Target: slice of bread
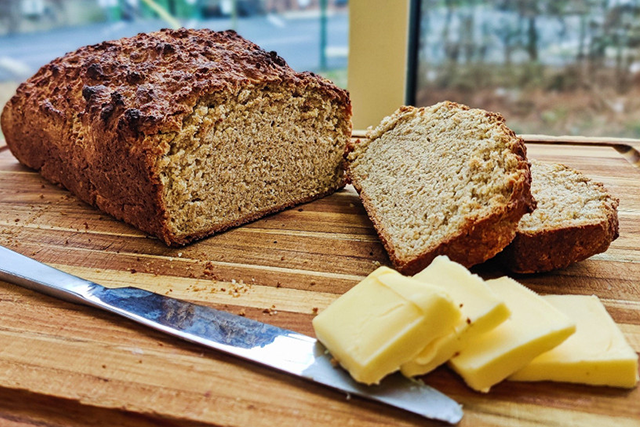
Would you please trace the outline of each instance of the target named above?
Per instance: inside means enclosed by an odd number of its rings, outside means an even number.
[[[446,101],[426,108],[402,107],[367,133],[367,139],[349,144],[346,155],[348,173],[396,269],[406,274],[412,274],[422,270],[438,255],[447,255],[452,260],[469,267],[491,258],[511,242],[521,217],[536,206],[530,192],[530,174],[525,145],[505,124],[501,115]]]
[[[498,256],[506,267],[514,273],[530,273],[543,272],[566,267],[571,264],[607,250],[610,243],[619,236],[617,209],[619,201],[610,195],[602,184],[591,180],[578,171],[561,164],[553,164],[531,161],[532,179],[531,190],[537,202],[537,209],[532,213],[523,217],[519,224],[515,240]]]

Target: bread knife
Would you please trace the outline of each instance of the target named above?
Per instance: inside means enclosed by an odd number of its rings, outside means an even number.
[[[0,279],[67,301],[106,310],[167,334],[325,385],[351,395],[356,395],[408,411],[428,418],[455,424],[461,420],[463,413],[460,405],[442,393],[420,381],[408,379],[397,373],[386,378],[378,385],[368,386],[355,382],[346,371],[332,363],[331,357],[321,343],[311,337],[227,312],[165,296],[134,287],[108,288],[54,268],[0,246]]]

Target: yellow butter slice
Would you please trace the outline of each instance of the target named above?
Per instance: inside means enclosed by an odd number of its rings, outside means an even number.
[[[555,381],[630,388],[636,387],[638,380],[638,355],[627,342],[624,336],[599,299],[595,296],[567,295],[549,295],[544,297],[550,304],[577,322],[577,332],[555,348],[536,357],[533,361],[510,377],[509,380],[518,381]]]
[[[400,365],[410,360],[428,343],[447,332],[454,326],[461,316],[459,308],[447,294],[438,288],[404,276],[386,267],[380,267],[361,282],[336,300],[326,309],[313,319],[313,325],[317,338],[329,351],[332,355],[352,376],[355,380],[367,384],[376,384],[388,374],[398,370]]]
[[[506,305],[486,284],[482,278],[471,273],[468,269],[444,256],[437,256],[428,267],[413,277],[418,280],[440,288],[449,294],[453,300],[460,308],[462,315],[457,324],[448,333],[426,345],[415,358],[401,366],[401,370],[404,375],[409,377],[428,373],[447,361],[466,347],[469,340],[496,327],[509,317],[510,312]]]
[[[485,283],[501,298],[505,301],[511,312],[511,317],[494,329],[469,340],[467,347],[449,361],[449,365],[460,375],[471,388],[483,392],[488,392],[491,387],[525,366],[537,356],[557,346],[575,332],[575,322],[537,294],[508,277],[504,277],[497,279],[489,280]]]

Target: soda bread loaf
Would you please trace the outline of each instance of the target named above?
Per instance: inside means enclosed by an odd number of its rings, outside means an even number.
[[[268,52],[231,31],[219,32],[181,29],[161,31],[84,47],[51,62],[20,86],[3,111],[1,122],[8,146],[21,163],[38,170],[46,178],[69,189],[81,199],[171,245],[179,245],[328,194],[342,187],[345,182],[343,154],[351,133],[351,106],[348,94],[314,73],[296,73],[274,52]]]
[[[531,190],[537,202],[537,209],[532,213],[524,216],[519,223],[515,239],[499,256],[507,268],[516,273],[530,273],[543,272],[566,267],[571,264],[607,250],[610,243],[619,236],[617,209],[619,202],[607,192],[603,185],[591,180],[578,171],[561,164],[553,164],[531,161],[532,183]]]
[[[422,271],[437,255],[446,255],[452,260],[469,267],[491,258],[511,242],[521,217],[536,206],[530,192],[531,179],[524,143],[505,124],[501,115],[449,102],[443,102],[433,106],[420,108],[402,107],[367,133],[366,140],[350,143],[346,156],[348,174],[395,267],[406,275]]]

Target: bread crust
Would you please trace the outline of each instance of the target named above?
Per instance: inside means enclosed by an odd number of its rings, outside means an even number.
[[[240,220],[217,226],[192,236],[177,236],[169,231],[167,207],[162,198],[162,187],[157,160],[169,151],[168,135],[180,131],[185,117],[191,114],[199,101],[215,94],[233,94],[245,88],[259,88],[274,84],[287,86],[293,91],[318,90],[342,107],[345,117],[351,117],[351,104],[347,93],[321,77],[309,72],[296,73],[274,52],[268,52],[231,31],[217,32],[209,30],[166,30],[83,47],[49,63],[19,87],[16,94],[7,104],[0,119],[7,145],[20,162],[40,172],[45,178],[66,188],[86,202],[159,238],[168,245],[179,245],[324,195],[320,194],[254,214]]]
[[[402,273],[411,275],[420,272],[431,263],[434,258],[440,255],[446,255],[451,259],[467,267],[479,264],[493,257],[507,246],[515,237],[516,229],[521,217],[535,208],[535,201],[530,193],[531,177],[524,141],[505,125],[503,116],[497,113],[483,111],[484,115],[498,127],[510,141],[509,146],[510,151],[517,159],[517,167],[521,172],[517,179],[510,183],[512,190],[508,202],[485,217],[468,221],[458,232],[441,241],[437,246],[410,257],[400,257],[381,218],[377,215],[375,207],[357,179],[353,179],[353,173],[348,162],[347,171],[351,182],[359,194],[363,204],[395,268]],[[393,128],[404,116],[415,114],[416,107],[403,106],[393,115],[383,121],[380,126],[368,132],[366,141],[352,141],[348,146],[345,158],[349,159],[349,155],[361,144],[376,138]],[[449,109],[469,110],[469,107],[449,101],[442,102]]]
[[[416,274],[426,268],[438,255],[447,255],[451,260],[459,263],[468,268],[486,261],[502,251],[515,238],[515,229],[522,215],[531,211],[524,204],[511,211],[505,210],[497,212],[474,224],[470,224],[457,234],[444,241],[433,250],[424,252],[414,258],[409,260],[398,257],[394,246],[391,242],[386,229],[375,213],[368,214],[381,241],[387,252],[390,260],[396,269],[403,274],[410,275]],[[363,205],[368,212],[375,212],[366,196],[360,194]],[[354,185],[358,192],[358,186]]]
[[[552,230],[544,233],[532,234],[518,233],[513,241],[499,256],[502,263],[511,271],[515,273],[525,274],[546,272],[567,267],[572,264],[586,259],[598,253],[606,252],[612,241],[619,237],[617,216],[609,215],[606,222],[576,227]]]

